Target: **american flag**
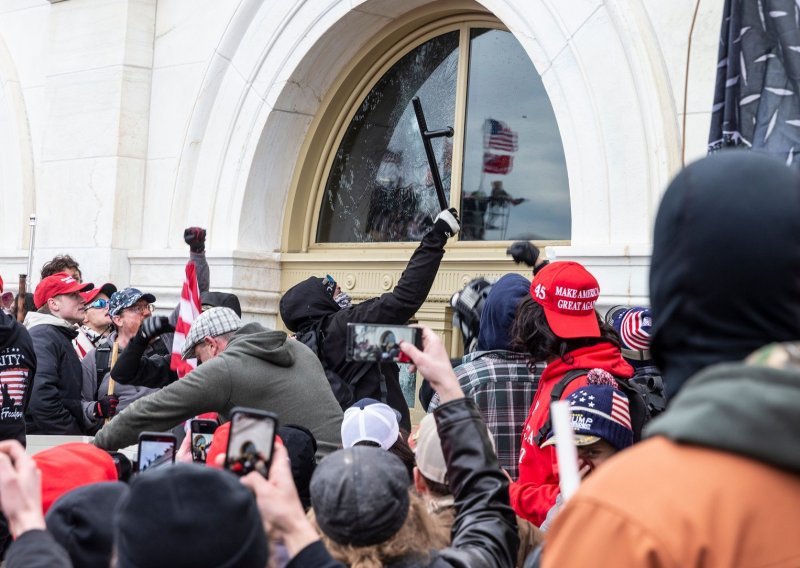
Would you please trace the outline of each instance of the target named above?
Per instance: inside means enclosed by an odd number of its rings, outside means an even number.
[[[181,294],[179,312],[173,342],[170,367],[177,372],[179,378],[184,376],[196,367],[196,359],[182,360],[181,351],[192,323],[199,315],[201,311],[200,293],[196,273],[195,262],[189,261],[186,266],[185,273],[185,279]]]
[[[611,418],[618,422],[627,428],[632,430],[629,406],[629,402],[627,396],[624,395],[615,390],[612,394],[612,399]]]
[[[484,129],[485,134],[484,143],[485,148],[490,148],[504,151],[513,152],[517,151],[518,147],[517,142],[517,133],[510,129],[504,122],[489,118],[485,120]]]
[[[509,155],[501,155],[493,154],[486,152],[483,157],[483,171],[487,173],[504,175],[509,173],[513,167],[513,156]]]
[[[644,316],[642,311],[636,310],[630,310],[623,317],[620,327],[620,333],[624,342],[633,349],[643,351],[649,349],[649,332],[643,328],[652,325],[651,318]]]
[[[30,371],[26,368],[11,368],[0,372],[0,383],[7,387],[9,396],[14,400],[14,404],[22,405],[25,391]]]

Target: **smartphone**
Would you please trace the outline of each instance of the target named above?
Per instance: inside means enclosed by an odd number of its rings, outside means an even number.
[[[176,440],[176,436],[170,433],[147,432],[143,432],[139,435],[138,448],[138,470],[140,473],[144,471],[173,464],[175,460]]]
[[[347,361],[362,362],[394,362],[407,363],[411,360],[400,351],[399,344],[401,340],[405,340],[422,350],[422,332],[421,328],[402,325],[371,324],[359,323],[348,323],[347,348],[346,357]]]
[[[276,414],[270,412],[254,409],[238,407],[232,410],[230,431],[229,435],[225,461],[225,468],[241,477],[253,471],[257,471],[266,478],[271,464],[275,438],[278,427],[278,419]]]
[[[212,442],[213,436],[218,424],[215,420],[201,419],[194,419],[189,421],[189,425],[190,445],[193,462],[205,463]]]

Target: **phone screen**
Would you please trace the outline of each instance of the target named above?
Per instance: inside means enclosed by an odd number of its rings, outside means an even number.
[[[232,414],[231,425],[225,464],[227,469],[238,475],[245,475],[253,471],[257,471],[267,478],[271,462],[275,435],[277,427],[277,418],[274,414],[258,411],[238,410],[234,409]]]
[[[217,422],[213,420],[196,419],[190,421],[191,450],[193,462],[205,462],[212,443],[214,433],[217,427]]]
[[[408,357],[400,351],[399,344],[401,340],[407,341],[421,349],[421,328],[399,325],[392,325],[348,323],[348,334],[347,360],[358,362],[397,362],[406,363],[410,361]]]
[[[138,459],[138,471],[140,472],[168,465],[173,464],[175,459],[176,438],[170,434],[152,434],[142,433],[139,438]]]

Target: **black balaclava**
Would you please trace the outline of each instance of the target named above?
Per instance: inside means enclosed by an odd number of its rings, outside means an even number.
[[[290,288],[283,296],[279,303],[279,309],[282,320],[288,329],[293,332],[298,332],[308,327],[326,315],[337,312],[342,308],[335,302],[323,279],[312,276]]]
[[[674,395],[688,378],[703,368],[716,363],[740,360],[768,342],[800,340],[800,175],[779,162],[754,152],[728,151],[710,156],[687,167],[673,181],[665,193],[656,218],[650,276],[650,294],[654,320],[651,351],[664,376],[668,396]]]

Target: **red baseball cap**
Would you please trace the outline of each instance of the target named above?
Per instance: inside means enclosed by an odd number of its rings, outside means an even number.
[[[563,338],[601,337],[595,306],[600,292],[597,280],[579,263],[569,261],[553,262],[541,269],[533,279],[530,290],[532,298],[543,307],[548,324],[557,337]]]
[[[91,283],[80,283],[71,276],[65,272],[60,272],[47,277],[42,280],[37,286],[34,293],[34,304],[37,309],[44,305],[48,299],[60,295],[91,290],[95,286]]]
[[[101,286],[85,292],[81,292],[81,296],[82,296],[86,304],[92,303],[98,295],[102,293],[109,297],[118,290],[115,285],[111,283],[106,283]]]
[[[33,458],[41,472],[42,505],[43,513],[47,513],[52,504],[62,495],[75,488],[92,483],[103,481],[118,481],[118,475],[114,461],[109,453],[96,447],[91,444],[76,442],[53,447],[35,454]]]

